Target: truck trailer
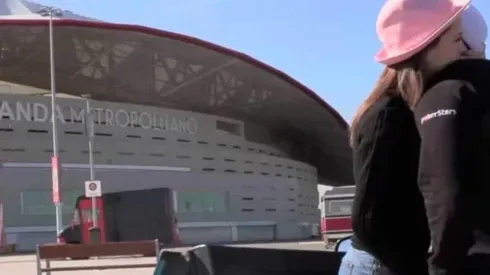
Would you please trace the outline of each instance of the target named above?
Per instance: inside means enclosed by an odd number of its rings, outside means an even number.
[[[177,235],[178,231],[173,206],[173,193],[171,189],[167,188],[157,188],[155,189],[139,190],[108,193],[96,198],[96,213],[100,235],[97,239],[102,243],[109,242],[133,241],[157,239],[164,245],[170,245],[175,243],[179,239]],[[92,215],[92,198],[88,198],[83,195],[78,197],[74,209],[74,217],[71,225],[63,230],[58,237],[60,242],[74,244],[93,243],[90,230],[91,231],[94,225]]]

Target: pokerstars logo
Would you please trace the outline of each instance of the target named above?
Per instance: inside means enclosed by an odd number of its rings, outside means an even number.
[[[445,116],[456,115],[457,113],[458,112],[454,109],[440,109],[436,111],[425,115],[421,118],[421,124],[423,124],[428,121],[434,118],[439,117]]]

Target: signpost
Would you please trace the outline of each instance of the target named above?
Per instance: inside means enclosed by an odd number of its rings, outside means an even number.
[[[101,183],[101,181],[95,181],[90,180],[92,181],[85,181],[85,196],[91,198],[93,199],[91,200],[95,200],[95,198],[102,196]],[[94,211],[96,210],[94,209],[93,209]]]
[[[91,180],[85,182],[85,196],[89,198],[92,198],[92,213],[93,227],[89,229],[90,234],[91,242],[95,244],[100,242],[101,241],[100,230],[98,227],[98,220],[97,209],[96,198],[102,196],[101,181]]]

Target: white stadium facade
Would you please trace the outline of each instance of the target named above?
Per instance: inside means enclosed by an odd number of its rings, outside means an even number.
[[[62,170],[61,180],[63,223],[70,225],[76,198],[84,193],[84,181],[89,179],[87,121],[83,94],[90,94],[95,124],[94,158],[96,179],[101,180],[103,192],[166,187],[174,189],[176,212],[183,241],[187,243],[295,239],[308,237],[320,221],[317,185],[352,185],[351,153],[348,143],[348,125],[340,115],[312,91],[285,74],[246,55],[191,37],[140,26],[102,22],[63,11],[63,16],[54,20],[54,39],[57,100],[58,137]],[[38,243],[55,241],[55,209],[52,203],[50,159],[53,153],[50,96],[50,50],[48,20],[37,14],[40,5],[18,0],[0,0],[0,199],[4,206],[4,223],[7,240],[17,243],[19,251],[31,249]]]

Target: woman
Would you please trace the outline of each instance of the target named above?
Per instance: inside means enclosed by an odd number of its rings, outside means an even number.
[[[472,275],[490,274],[490,218],[488,214],[490,205],[490,61],[482,59],[467,59],[453,62],[430,78],[425,87],[426,91],[414,110],[421,141],[418,183],[424,198],[432,238],[433,254],[429,260],[431,274]],[[474,53],[472,57],[483,57],[485,46],[478,43],[472,45],[468,43]],[[482,33],[486,34],[486,28]]]
[[[458,59],[468,51],[462,39],[461,14],[469,5],[469,0],[390,0],[385,3],[378,18],[377,31],[384,48],[376,55],[376,60],[386,66],[374,89],[358,110],[352,124],[351,139],[354,155],[354,173],[356,184],[356,191],[352,213],[354,235],[352,241],[353,248],[344,257],[339,274],[397,274],[418,275],[428,274],[428,270],[426,257],[430,242],[430,236],[422,197],[417,187],[417,173],[419,154],[419,137],[411,108],[417,103],[423,93],[425,80],[450,62]],[[369,260],[369,254],[377,258]]]

